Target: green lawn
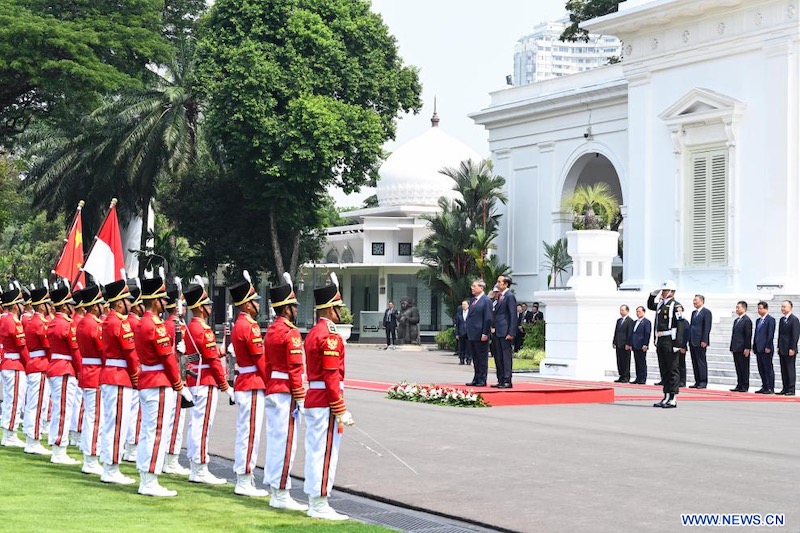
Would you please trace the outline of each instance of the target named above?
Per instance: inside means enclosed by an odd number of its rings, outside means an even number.
[[[512,358],[512,371],[524,371],[539,370],[539,362],[532,359],[526,359]],[[490,355],[489,360],[489,367],[493,369],[495,368],[495,364],[494,360]]]
[[[133,464],[122,465],[122,473],[137,479],[137,485],[125,486],[102,484],[98,477],[81,474],[79,466],[52,465],[47,457],[27,455],[19,448],[0,447],[0,514],[3,524],[0,528],[18,533],[33,532],[168,531],[172,533],[269,531],[360,532],[385,532],[390,530],[378,526],[366,525],[353,521],[334,523],[312,519],[299,512],[273,510],[268,505],[268,498],[250,498],[234,496],[232,483],[220,488],[189,483],[184,478],[164,475],[160,477],[161,485],[179,491],[175,498],[154,498],[137,495],[138,479]],[[71,447],[70,455],[78,460],[78,455]]]

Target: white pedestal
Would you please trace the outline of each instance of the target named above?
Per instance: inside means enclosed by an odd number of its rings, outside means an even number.
[[[580,292],[607,292],[616,290],[616,283],[612,276],[612,260],[617,254],[619,233],[605,230],[578,230],[567,232],[568,252],[573,260],[573,274],[566,284],[573,290]]]

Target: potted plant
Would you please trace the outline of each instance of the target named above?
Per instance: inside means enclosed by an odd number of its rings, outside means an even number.
[[[350,338],[352,330],[353,324],[353,316],[351,311],[345,306],[343,306],[338,309],[340,318],[340,322],[336,326],[337,330],[345,342]]]

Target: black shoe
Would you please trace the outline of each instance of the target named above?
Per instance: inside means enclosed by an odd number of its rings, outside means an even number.
[[[767,389],[763,391],[762,394],[768,395],[775,394],[774,390],[770,389]]]
[[[503,389],[508,389],[513,388],[511,383],[505,383],[498,385],[497,389],[498,388]]]
[[[699,385],[695,388],[700,389],[706,389],[707,387],[707,385],[705,384],[701,384],[703,385]]]
[[[742,390],[737,387],[729,390],[732,392],[743,392]]]
[[[662,400],[663,401],[655,403],[654,402],[653,407],[659,407],[659,408],[664,406],[666,402]]]
[[[616,383],[625,383],[629,380],[620,378],[616,380],[613,381]]]
[[[775,393],[777,395],[784,395],[786,392],[783,390],[780,391]]]
[[[684,388],[686,387],[686,383],[684,382],[680,383],[679,384],[679,388]]]
[[[486,387],[487,385],[487,383],[485,382],[478,382],[474,384],[474,386],[479,387]]]
[[[756,394],[764,394],[765,392],[765,390],[762,386],[762,388],[754,392]]]
[[[503,383],[497,382],[499,383],[494,384],[489,387],[493,388],[501,388],[503,387]]]
[[[665,409],[677,408],[677,402],[674,400],[672,400],[667,402],[661,407]]]
[[[695,388],[693,389],[699,388],[699,385],[695,383],[695,384],[688,386],[688,388]]]
[[[474,381],[467,383],[464,385],[469,386],[475,386],[478,384]]]
[[[663,381],[659,381],[659,382],[654,383],[655,386],[663,386]]]
[[[784,393],[784,396],[795,396],[795,392],[793,390],[792,392],[788,392]]]

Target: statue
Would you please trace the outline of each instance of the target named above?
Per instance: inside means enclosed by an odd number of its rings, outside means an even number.
[[[420,316],[418,308],[414,306],[414,300],[407,296],[400,299],[400,307],[398,327],[398,340],[400,344],[421,344],[418,324],[420,321]]]

